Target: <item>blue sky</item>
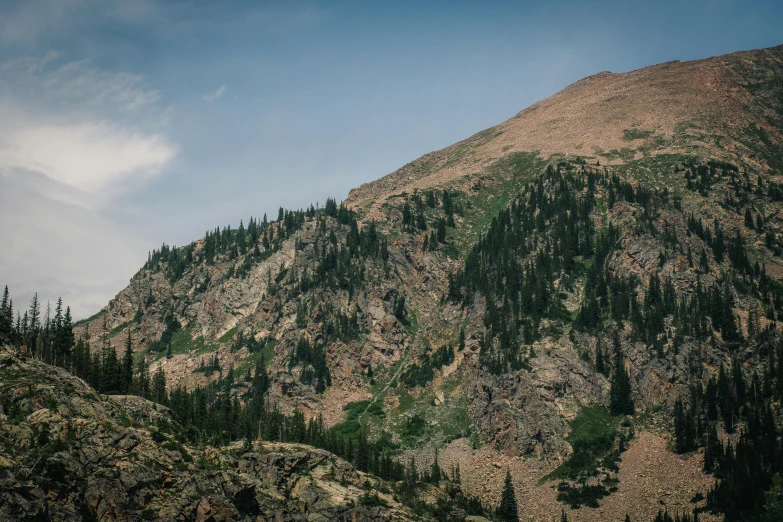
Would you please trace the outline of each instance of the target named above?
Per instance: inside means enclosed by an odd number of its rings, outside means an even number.
[[[722,1],[660,2],[185,2],[68,0],[3,1],[0,5],[0,224],[0,284],[8,283],[18,305],[26,305],[35,290],[47,301],[62,295],[80,317],[96,312],[127,283],[152,249],[164,242],[181,245],[202,236],[205,230],[275,211],[279,207],[296,208],[331,197],[344,198],[350,188],[384,175],[427,152],[438,149],[498,123],[582,77],[604,70],[619,72],[673,59],[686,60],[783,43],[783,2]]]

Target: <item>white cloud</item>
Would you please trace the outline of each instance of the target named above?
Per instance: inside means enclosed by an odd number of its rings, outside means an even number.
[[[225,85],[221,85],[217,90],[212,93],[209,93],[203,96],[204,101],[210,103],[218,99],[223,96],[223,94],[227,91],[227,87]]]
[[[161,93],[148,87],[143,76],[120,71],[108,71],[92,66],[88,60],[62,61],[58,53],[50,52],[41,57],[22,57],[0,65],[0,173],[32,171],[41,173],[60,184],[77,190],[73,191],[48,191],[55,199],[95,207],[96,203],[109,204],[112,197],[160,172],[177,156],[177,146],[158,129],[150,126],[150,120],[160,120],[163,113],[157,106]]]
[[[64,125],[49,124],[16,129],[4,138],[6,145],[0,148],[0,167],[7,171],[14,169],[26,169],[43,173],[54,180],[94,195],[111,193],[125,182],[142,180],[160,172],[176,155],[176,149],[165,136],[157,134],[146,134],[104,121]]]

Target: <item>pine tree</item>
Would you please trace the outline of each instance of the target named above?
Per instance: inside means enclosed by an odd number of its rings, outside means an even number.
[[[121,365],[121,378],[123,393],[130,393],[133,382],[133,362],[132,341],[130,327],[128,330],[128,336],[125,345],[125,350]]]
[[[624,359],[621,352],[617,351],[615,361],[615,369],[613,377],[611,381],[610,396],[610,409],[613,415],[617,415],[621,414],[630,415],[634,414],[634,406],[630,378],[625,368]]]
[[[597,372],[603,375],[606,371],[604,358],[602,348],[599,340],[596,350],[595,365],[596,372]]]
[[[29,316],[26,311],[24,323],[25,329],[23,341],[34,356],[36,356],[38,351],[38,338],[40,331],[40,307],[37,295],[37,293],[35,293],[30,305]]]
[[[500,504],[497,510],[498,519],[504,522],[519,522],[518,509],[513,482],[510,474],[510,470],[508,468],[506,476]]]
[[[746,207],[745,209],[744,218],[744,223],[747,228],[751,228],[752,229],[754,225],[754,222],[750,207]]]
[[[66,307],[66,310],[63,319],[59,334],[59,342],[60,348],[66,357],[69,357],[75,344],[75,337],[73,331],[73,322],[70,307]]]
[[[145,356],[142,357],[138,363],[136,385],[136,394],[141,397],[148,398],[150,397],[150,388],[149,371]]]
[[[0,303],[0,344],[12,343],[13,334],[13,316],[12,303],[7,285],[6,284]]]
[[[440,466],[438,460],[438,451],[436,447],[435,454],[433,464],[432,463],[430,474],[430,478],[433,484],[438,484],[441,480],[441,471]]]
[[[151,400],[160,404],[167,405],[166,382],[166,377],[162,365],[159,365],[152,379]]]

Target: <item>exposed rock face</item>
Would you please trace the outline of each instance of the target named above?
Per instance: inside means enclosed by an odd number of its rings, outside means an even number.
[[[198,449],[177,443],[176,427],[166,408],[136,397],[101,396],[65,371],[31,360],[22,360],[5,347],[0,352],[0,394],[2,401],[0,440],[0,520],[189,520],[193,521],[244,520],[324,521],[329,520],[403,521],[417,518],[386,495],[380,494],[389,507],[361,505],[366,484],[376,486],[379,480],[354,470],[350,464],[328,452],[301,445],[266,443],[243,449],[242,444],[218,450],[213,448]],[[153,427],[170,425],[170,434]]]

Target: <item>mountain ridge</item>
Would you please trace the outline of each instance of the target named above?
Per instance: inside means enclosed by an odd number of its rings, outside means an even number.
[[[697,112],[714,113],[716,107],[726,107],[734,118],[722,118],[732,122],[738,113],[731,99],[746,96],[736,86],[738,62],[745,60],[768,60],[780,64],[783,46],[771,48],[733,53],[699,60],[666,62],[623,73],[600,72],[577,81],[557,93],[522,110],[508,120],[441,151],[432,152],[407,165],[394,173],[351,190],[345,203],[354,208],[362,208],[374,187],[388,183],[388,179],[404,173],[410,177],[409,166],[432,161],[462,143],[485,133],[491,129],[497,129],[499,138],[489,154],[479,149],[468,158],[473,162],[485,162],[487,156],[500,157],[499,148],[503,152],[511,151],[538,152],[544,157],[559,154],[601,157],[601,152],[624,149],[632,140],[625,140],[622,131],[641,127],[644,132],[662,135],[666,139],[672,139],[677,121],[688,122],[691,117],[704,118]],[[602,103],[601,117],[606,110],[614,110],[625,124],[609,128],[615,135],[601,134],[602,127],[596,119],[584,114],[587,110],[579,105],[582,97],[605,100],[609,97],[630,96],[617,93],[618,85],[627,91],[634,87],[642,88],[630,94],[637,103],[630,103],[632,109],[644,106],[639,101],[649,96],[649,91],[639,84],[654,81],[654,75],[662,72],[668,73],[677,72],[676,85],[655,85],[655,91],[666,89],[682,112],[668,114],[669,121],[651,120],[652,114],[637,114],[635,119],[622,112],[623,105],[618,103],[615,108]],[[415,177],[412,185],[421,190],[443,183],[448,183],[467,174],[471,166],[458,163],[455,167],[448,167],[434,180],[417,183],[421,179]],[[541,112],[554,112],[565,121],[572,122],[580,118],[588,120],[565,139],[552,131],[560,131],[561,122],[551,117],[541,116]],[[696,85],[680,80],[689,75],[697,75],[704,85]],[[697,103],[696,94],[710,97],[709,102]],[[623,161],[618,158],[603,158],[609,163]],[[384,189],[383,194],[387,197],[395,192]],[[712,146],[707,148],[706,153],[716,152]],[[569,102],[568,106],[560,107],[562,100]],[[397,190],[405,183],[392,184]],[[605,87],[608,93],[594,92]],[[660,92],[656,92],[653,98],[660,98]],[[686,87],[691,92],[682,92]]]

